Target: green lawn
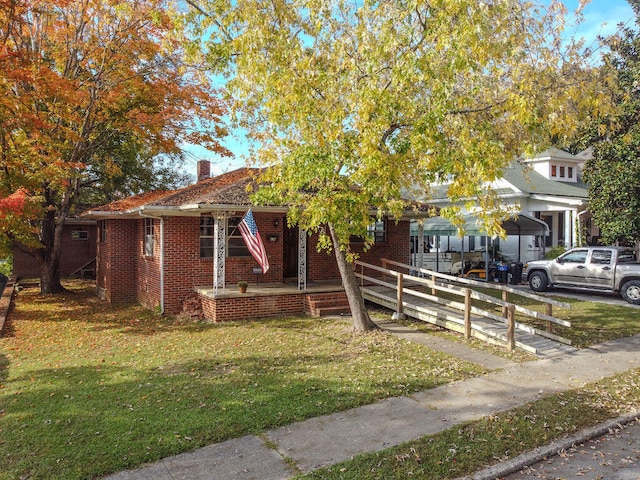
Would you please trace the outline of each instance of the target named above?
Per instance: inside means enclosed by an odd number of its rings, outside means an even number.
[[[635,369],[620,375],[591,384],[581,389],[551,396],[496,415],[486,417],[478,421],[465,423],[434,435],[428,436],[384,451],[360,455],[352,460],[296,477],[317,480],[404,480],[417,477],[422,480],[443,480],[459,478],[473,473],[489,465],[512,458],[523,452],[546,444],[625,413],[638,411],[640,407],[640,385],[638,381],[640,370]]]
[[[571,340],[574,346],[582,348],[614,339],[640,334],[640,310],[622,305],[612,305],[590,301],[579,300],[561,297],[554,297],[572,306],[568,309],[553,306],[553,315],[557,317],[571,322],[571,327],[553,326],[554,333]],[[544,313],[546,309],[534,301],[516,295],[510,296],[510,301]],[[520,321],[544,330],[546,325],[545,321],[536,321],[516,313],[516,321]],[[561,289],[556,292],[562,294]]]
[[[7,336],[0,341],[0,479],[60,479],[93,478],[215,442],[370,403],[382,398],[410,393],[481,373],[477,367],[381,332],[360,336],[351,335],[349,321],[287,318],[217,324],[195,323],[157,316],[139,306],[109,307],[93,296],[93,285],[76,281],[68,285],[72,293],[41,297],[34,288],[20,291]]]

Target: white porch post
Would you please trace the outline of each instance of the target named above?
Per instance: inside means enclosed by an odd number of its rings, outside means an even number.
[[[416,265],[419,269],[423,268],[424,252],[424,225],[420,222],[418,222],[418,240],[416,256]]]
[[[307,286],[307,280],[306,282],[307,274],[307,236],[306,231],[299,227],[298,250],[298,290],[306,290]]]
[[[573,241],[572,233],[574,228],[573,223],[573,216],[571,210],[565,210],[564,234],[564,246],[568,249],[573,247]]]
[[[213,280],[214,296],[218,295],[219,289],[225,290],[225,273],[226,251],[226,217],[224,213],[220,214],[214,213],[214,251]]]

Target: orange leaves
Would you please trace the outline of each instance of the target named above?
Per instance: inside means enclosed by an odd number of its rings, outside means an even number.
[[[16,192],[21,188],[31,196],[33,203],[57,207],[57,216],[64,217],[74,208],[69,204],[63,205],[62,198],[86,200],[79,189],[86,185],[117,189],[129,178],[155,178],[139,172],[150,169],[147,160],[157,154],[178,155],[180,145],[197,139],[222,154],[229,154],[218,141],[225,132],[221,127],[224,110],[208,80],[187,59],[181,43],[184,37],[176,3],[160,0],[141,0],[130,2],[96,0],[72,1],[0,0],[0,180],[0,191]],[[14,210],[19,196],[10,202]],[[36,213],[24,222],[38,217]]]
[[[25,188],[21,188],[4,198],[0,198],[0,220],[5,220],[8,215],[21,215],[24,211],[28,196],[28,193]]]

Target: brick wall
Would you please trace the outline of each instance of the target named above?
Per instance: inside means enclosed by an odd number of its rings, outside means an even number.
[[[142,230],[142,222],[137,220],[116,219],[118,220],[106,220],[106,242],[98,241],[97,252],[97,264],[96,277],[98,290],[102,292],[105,299],[111,303],[131,302],[137,300],[138,264],[138,253],[140,252],[142,237],[136,234]],[[100,228],[98,234],[100,239]]]
[[[352,246],[354,252],[358,253],[360,261],[380,266],[380,258],[385,258],[396,261],[409,264],[411,259],[410,230],[410,221],[399,221],[387,220],[386,242],[373,245],[368,251],[364,252],[362,247],[356,244]],[[317,235],[313,235],[308,239],[307,256],[308,281],[316,281],[330,279],[341,279],[334,253],[318,252],[316,247],[317,243]]]
[[[85,224],[79,225],[68,224],[64,226],[62,235],[61,244],[60,271],[61,276],[66,276],[70,275],[96,257],[96,236],[97,228],[95,224]],[[13,274],[21,278],[28,277],[39,277],[41,273],[41,268],[39,263],[36,258],[16,248],[13,251]],[[73,238],[73,231],[85,231],[87,239]]]
[[[199,295],[202,306],[204,317],[215,322],[266,317],[270,316],[300,314],[304,313],[305,293],[296,293],[268,296],[247,296],[215,299],[204,295]]]

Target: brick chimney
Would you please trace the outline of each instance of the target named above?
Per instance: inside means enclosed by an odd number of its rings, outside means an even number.
[[[199,182],[210,177],[210,173],[211,165],[209,160],[201,160],[197,162],[197,181]]]

